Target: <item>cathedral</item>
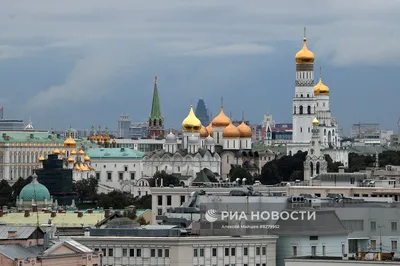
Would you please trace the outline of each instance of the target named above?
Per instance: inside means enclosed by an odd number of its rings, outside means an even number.
[[[177,136],[171,131],[166,137],[165,145],[164,149],[147,154],[143,159],[144,176],[151,177],[158,171],[165,171],[169,174],[174,174],[182,177],[187,185],[195,180],[198,173],[206,168],[213,173],[216,179],[221,179],[225,180],[227,178],[232,165],[241,165],[248,168],[249,172],[258,171],[257,164],[258,156],[257,152],[251,152],[252,144],[251,138],[252,134],[251,128],[242,121],[240,125],[236,127],[230,118],[225,115],[222,105],[219,113],[211,122],[208,126],[202,125],[201,121],[196,117],[192,105],[187,116],[183,121],[182,126],[183,135],[182,142],[182,146],[178,148]]]
[[[313,134],[313,122],[315,117],[318,122],[318,128],[320,141],[321,145],[320,149],[323,154],[329,154],[333,161],[338,161],[343,163],[346,168],[348,165],[348,149],[341,147],[338,123],[336,119],[332,114],[330,110],[330,89],[323,83],[321,70],[318,83],[314,86],[314,64],[315,56],[308,48],[306,35],[304,35],[303,44],[303,48],[295,55],[296,69],[295,92],[293,100],[293,125],[292,142],[287,145],[287,152],[289,156],[300,151],[308,151],[310,147]]]

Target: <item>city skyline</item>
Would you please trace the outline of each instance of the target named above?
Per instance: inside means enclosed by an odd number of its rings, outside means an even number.
[[[172,1],[167,5],[159,1],[159,5],[121,1],[117,4],[104,1],[69,2],[55,5],[46,1],[32,3],[5,3],[6,8],[0,10],[0,86],[4,89],[0,104],[5,110],[5,118],[22,119],[26,122],[31,117],[36,128],[89,128],[93,123],[115,128],[120,114],[128,113],[134,121],[146,121],[150,114],[154,75],[158,75],[161,108],[166,127],[178,128],[185,117],[191,104],[195,105],[200,98],[204,99],[208,108],[214,115],[218,113],[221,96],[227,113],[232,113],[234,119],[240,119],[244,110],[246,120],[259,125],[265,113],[271,113],[277,122],[291,123],[292,99],[294,92],[295,68],[294,55],[302,47],[303,26],[307,27],[308,46],[316,56],[315,69],[322,65],[324,82],[331,90],[331,107],[345,133],[349,132],[351,125],[359,122],[380,123],[382,128],[396,130],[399,110],[396,99],[399,94],[395,89],[399,53],[397,48],[396,19],[400,6],[396,1],[377,1],[343,3],[310,1],[310,6],[290,2],[291,9],[284,8],[288,3],[268,1],[247,5],[238,1],[190,3],[182,5],[180,1]]]

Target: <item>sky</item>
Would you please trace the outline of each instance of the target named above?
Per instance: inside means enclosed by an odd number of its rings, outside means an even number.
[[[321,65],[324,82],[331,90],[331,108],[346,136],[353,122],[379,122],[382,128],[396,130],[400,106],[398,102],[400,95],[398,88],[400,68],[400,0],[363,0],[341,1],[336,0],[280,1],[260,0],[244,1],[234,0],[204,1],[164,0],[145,1],[73,0],[66,1],[36,0],[32,1],[4,1],[0,10],[0,105],[4,106],[5,118],[31,120],[35,128],[65,128],[90,129],[91,125],[117,129],[117,120],[122,113],[127,114],[136,122],[147,120],[150,113],[154,78],[157,74],[163,116],[167,127],[179,128],[191,105],[202,97],[213,116],[218,113],[222,96],[226,112],[236,119],[241,119],[242,112],[251,123],[261,123],[264,114],[271,113],[276,122],[291,122],[292,100],[294,94],[295,54],[302,47],[303,27],[307,27],[308,46],[315,54],[316,77]]]

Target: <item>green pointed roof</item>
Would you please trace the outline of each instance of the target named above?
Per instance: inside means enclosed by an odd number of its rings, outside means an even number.
[[[158,92],[157,77],[158,76],[155,76],[154,87],[153,95],[152,106],[150,117],[151,120],[156,120],[154,119],[160,120],[158,119],[163,119],[161,112],[159,96]]]

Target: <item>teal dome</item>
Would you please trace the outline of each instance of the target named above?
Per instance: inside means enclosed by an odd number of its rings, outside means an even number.
[[[38,182],[36,174],[34,174],[33,177],[32,182],[24,187],[21,191],[19,197],[21,199],[24,201],[30,201],[34,199],[38,201],[44,201],[45,199],[50,200],[50,194],[48,189],[43,185]]]

